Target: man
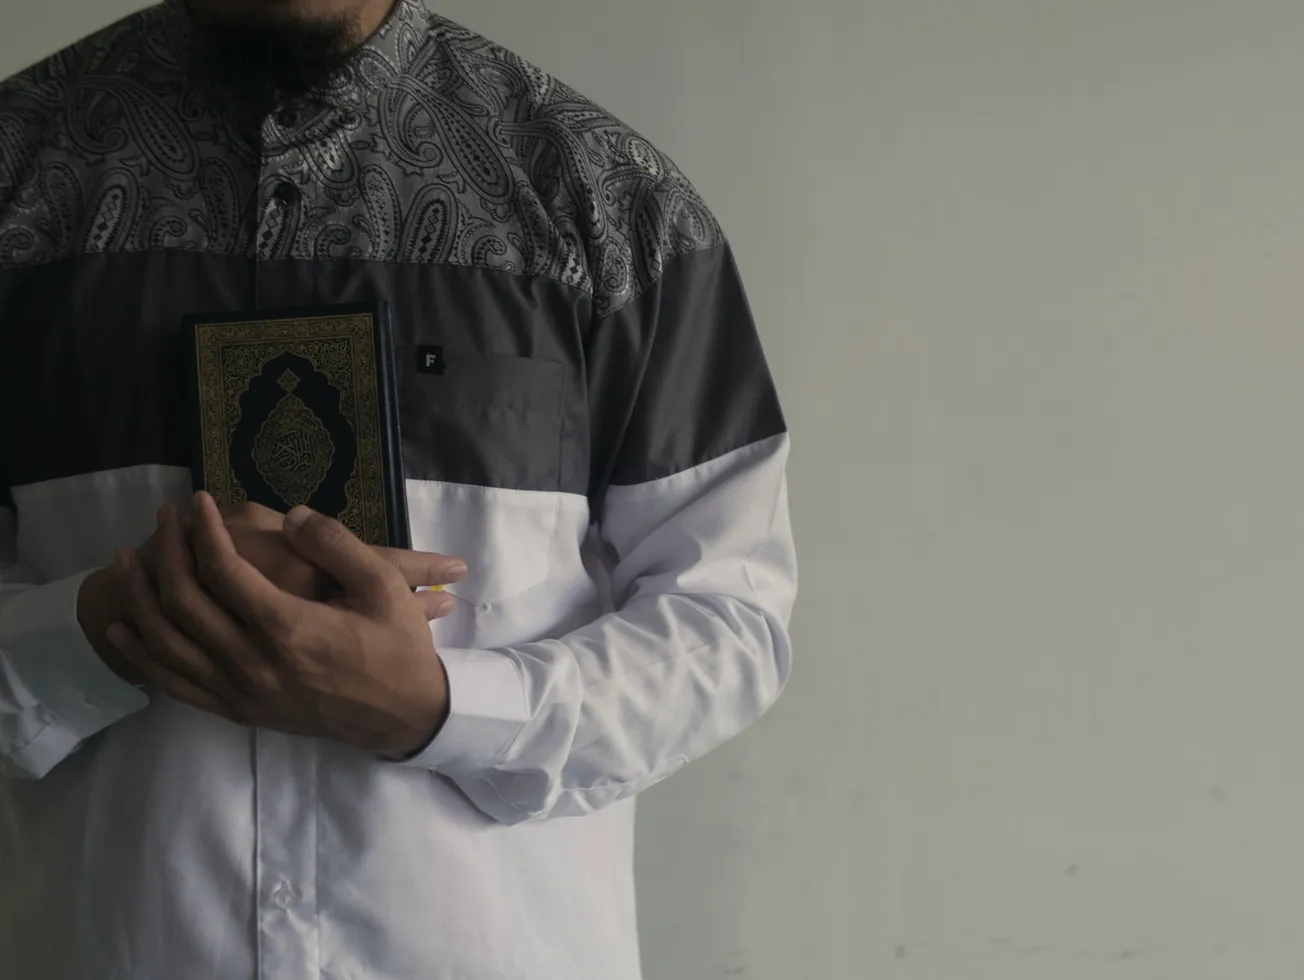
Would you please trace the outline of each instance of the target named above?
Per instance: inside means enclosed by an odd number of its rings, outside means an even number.
[[[639,975],[632,875],[634,796],[749,726],[775,701],[788,677],[795,570],[784,479],[788,437],[730,251],[712,217],[675,166],[629,128],[520,58],[406,0],[167,0],[91,37],[0,86],[0,646],[0,975],[17,980],[494,980],[631,980]],[[382,300],[392,307],[412,553],[374,551],[322,514],[218,507],[190,490],[184,373],[175,354],[186,315]]]

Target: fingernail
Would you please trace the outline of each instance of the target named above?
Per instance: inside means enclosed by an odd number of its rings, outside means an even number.
[[[114,565],[119,573],[126,573],[130,567],[130,550],[125,548],[115,549],[113,556]]]
[[[467,564],[463,561],[459,559],[449,564],[447,571],[449,575],[459,579],[467,575],[469,570]]]
[[[301,505],[295,507],[286,514],[284,519],[283,526],[284,530],[292,532],[297,531],[308,519],[314,512],[306,506]]]
[[[451,594],[443,594],[439,601],[438,608],[439,614],[446,614],[452,611],[455,605],[455,597]]]
[[[105,634],[107,640],[116,648],[123,651],[128,645],[130,637],[127,628],[121,624],[115,623],[108,627]]]

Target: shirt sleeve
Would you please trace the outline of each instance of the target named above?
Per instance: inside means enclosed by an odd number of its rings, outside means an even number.
[[[613,560],[610,579],[617,610],[564,637],[495,650],[442,650],[450,685],[451,714],[442,732],[423,752],[401,764],[430,768],[450,777],[482,811],[504,823],[588,813],[643,790],[728,740],[758,719],[778,698],[789,676],[791,653],[788,627],[798,576],[785,487],[788,435],[731,251],[724,242],[667,258],[643,293],[596,323],[587,353],[594,478],[589,492]]]
[[[83,633],[77,618],[77,597],[88,571],[45,584],[32,584],[33,575],[17,564],[14,510],[0,506],[0,777],[40,779],[75,751],[88,738],[149,704],[148,697],[105,666]]]

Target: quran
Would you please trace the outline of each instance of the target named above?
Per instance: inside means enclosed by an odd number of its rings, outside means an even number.
[[[408,549],[410,542],[403,477],[393,343],[388,307],[380,303],[188,317],[183,332],[190,399],[193,480],[196,488],[208,491],[220,507],[250,501],[283,512],[301,504],[337,519],[366,543]]]

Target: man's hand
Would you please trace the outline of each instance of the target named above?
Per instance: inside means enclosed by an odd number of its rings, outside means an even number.
[[[145,684],[144,677],[107,638],[106,631],[111,625],[130,619],[125,593],[111,567],[92,572],[83,582],[78,594],[76,615],[83,632],[100,659],[119,677],[132,684]],[[142,556],[157,554],[161,525],[159,529],[138,547]]]
[[[113,569],[100,569],[90,574],[83,582],[77,597],[77,620],[90,645],[106,666],[122,679],[132,684],[144,684],[145,678],[106,637],[106,631],[112,626],[129,618],[125,598]]]
[[[284,514],[255,503],[242,503],[220,509],[238,553],[274,584],[295,596],[323,601],[339,593],[339,583],[294,551],[283,534]],[[118,676],[132,684],[144,684],[145,678],[104,635],[111,624],[131,621],[126,599],[114,570],[102,569],[87,577],[78,595],[77,618],[86,637],[105,664]],[[453,597],[437,590],[464,577],[468,568],[462,560],[435,554],[376,546],[375,553],[400,571],[411,588],[431,587],[431,591],[418,593],[430,620],[449,614],[456,603]],[[140,562],[154,581],[158,582],[158,560],[164,508],[160,508],[160,528],[136,549]]]
[[[284,515],[259,503],[246,502],[221,508],[220,513],[238,553],[281,590],[306,599],[324,601],[339,594],[340,586],[328,573],[306,560],[291,546],[283,533]],[[441,595],[438,589],[463,579],[468,569],[461,559],[430,553],[375,546],[375,553],[400,571],[410,587],[432,587],[437,590],[421,594],[430,619],[439,618],[452,610],[455,601],[451,595]],[[156,569],[158,549],[152,538],[138,553],[142,564],[153,577]],[[189,521],[183,521],[189,534]]]
[[[133,550],[118,552],[118,576],[135,630],[120,622],[109,629],[108,638],[149,682],[167,695],[241,724],[312,736],[336,737],[368,751],[398,758],[425,745],[443,724],[448,706],[446,678],[432,641],[423,594],[412,594],[406,576],[337,522],[299,507],[284,519],[283,535],[299,556],[339,584],[341,592],[328,602],[314,602],[281,590],[241,554],[210,495],[196,494],[189,544],[177,509],[165,509],[155,560],[157,591]]]

